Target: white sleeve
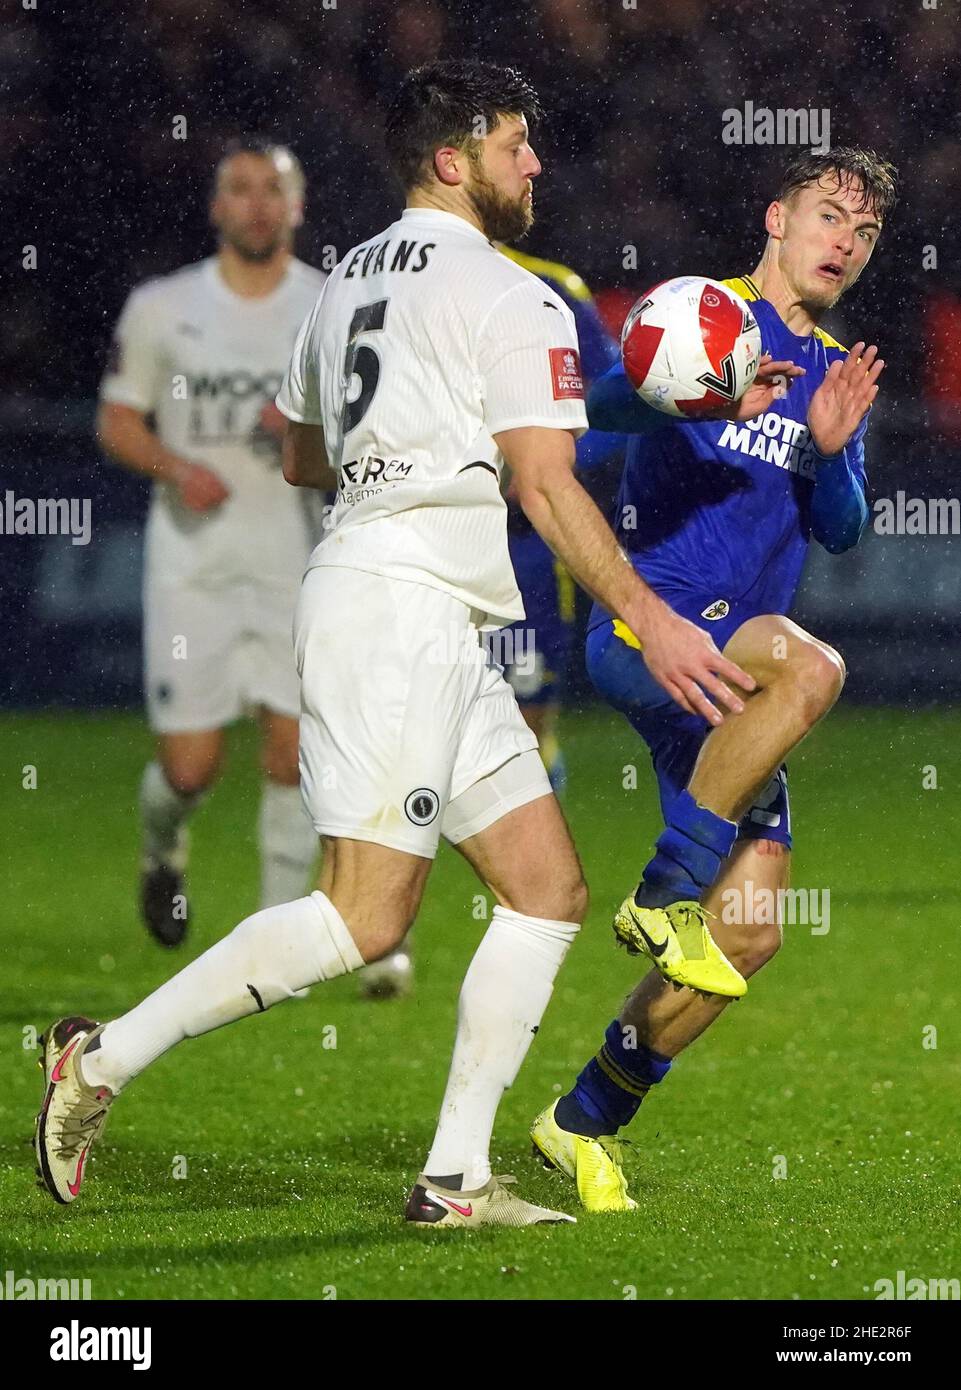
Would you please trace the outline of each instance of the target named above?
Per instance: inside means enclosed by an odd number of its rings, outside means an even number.
[[[485,424],[489,433],[531,425],[570,430],[577,436],[588,429],[575,323],[570,310],[548,286],[534,280],[514,286],[501,296],[483,322],[477,339],[477,366],[482,382]]]
[[[125,304],[115,330],[107,366],[100,385],[99,396],[102,401],[129,406],[146,414],[155,409],[165,382],[157,298],[140,287],[130,294]]]
[[[299,330],[284,379],[275,400],[278,409],[289,419],[299,423],[322,424],[320,389],[319,351],[315,332],[324,298],[325,283],[319,298]]]

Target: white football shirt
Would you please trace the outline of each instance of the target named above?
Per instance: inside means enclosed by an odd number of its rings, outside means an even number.
[[[513,427],[542,426],[582,434],[587,427],[573,315],[552,289],[498,251],[482,232],[458,216],[438,210],[406,209],[393,225],[348,253],[329,276],[320,300],[301,331],[276,405],[293,421],[322,425],[329,459],[339,478],[331,529],[310,558],[309,567],[336,565],[413,581],[444,590],[486,615],[480,626],[498,626],[525,616],[509,556],[501,476],[505,463],[491,436]]]
[[[175,487],[162,483],[154,484],[147,528],[146,569],[148,583],[224,585],[248,581],[275,587],[299,581],[320,531],[316,500],[283,482],[278,442],[264,431],[259,420],[264,405],[274,400],[300,327],[323,287],[326,275],[293,258],[278,288],[264,298],[237,296],[224,282],[215,256],[144,284],[130,294],[117,326],[112,357],[100,388],[100,398],[153,415],[156,433],[167,448],[218,473],[231,496],[217,509],[199,514],[181,506]]]

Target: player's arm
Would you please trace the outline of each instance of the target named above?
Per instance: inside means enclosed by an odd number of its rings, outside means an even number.
[[[116,327],[110,358],[100,389],[100,402],[96,423],[97,442],[106,454],[120,466],[153,480],[175,486],[183,506],[201,513],[221,505],[230,492],[216,473],[168,449],[148,423],[165,390],[171,390],[170,365],[164,353],[161,302],[151,287],[140,287],[129,296]]]
[[[620,361],[619,345],[615,337],[610,334],[589,292],[577,277],[582,289],[582,295],[563,295],[574,317],[585,385],[590,386]],[[592,427],[577,440],[577,453],[576,466],[579,473],[603,468],[613,463],[622,464],[629,436]]]
[[[651,433],[673,423],[672,417],[648,405],[636,392],[627,377],[621,362],[617,362],[592,384],[587,399],[587,414],[592,430],[640,435]]]
[[[596,381],[590,391],[587,403],[588,419],[593,429],[639,435],[645,435],[678,423],[677,418],[648,405],[635,391],[626,374],[622,363],[618,362]],[[763,354],[753,385],[730,410],[701,414],[698,419],[730,419],[740,421],[749,420],[769,409],[774,400],[782,396],[793,380],[804,374],[804,369],[789,361],[773,361],[769,354]]]
[[[216,473],[167,449],[153,430],[148,426],[144,412],[116,402],[102,401],[97,413],[96,434],[98,443],[106,455],[123,467],[156,481],[169,483],[176,487],[181,501],[188,509],[201,512],[218,507],[230,493]]]
[[[612,366],[620,360],[620,352],[618,340],[608,330],[592,297],[585,298],[567,296],[566,300],[573,314],[581,356],[582,367],[585,381],[591,383],[598,379]]]
[[[506,291],[490,308],[477,329],[476,361],[484,392],[484,421],[513,475],[519,503],[532,524],[581,586],[636,634],[650,672],[685,711],[699,713],[714,726],[724,718],[709,696],[734,713],[743,710],[742,700],[724,683],[728,680],[751,692],[754,680],[722,655],[708,634],[672,611],[635,572],[594,502],[574,476],[575,438],[586,431],[574,322],[565,305],[545,303],[543,287],[533,280]]]
[[[329,463],[322,426],[287,420],[282,445],[282,464],[285,481],[294,486],[315,488],[325,491],[335,490],[337,483],[336,475]]]
[[[811,400],[807,420],[812,442],[819,457],[812,501],[811,520],[812,534],[829,553],[841,553],[857,543],[867,523],[869,513],[866,501],[863,440],[869,410],[878,393],[878,380],[885,363],[877,357],[877,347],[858,342],[844,359],[834,361]]]
[[[591,428],[577,440],[576,451],[576,466],[579,471],[588,472],[600,469],[614,462],[623,463],[624,453],[630,437],[623,434],[605,432]]]
[[[832,458],[819,459],[811,508],[811,531],[815,539],[831,554],[840,554],[858,543],[869,519],[869,510],[865,493],[864,449],[861,440],[857,439],[845,447],[841,454]]]
[[[317,302],[299,330],[285,377],[276,398],[276,408],[287,419],[282,442],[282,468],[284,477],[289,485],[331,491],[337,487],[337,476],[329,462],[322,423],[322,416],[318,334],[327,281]]]
[[[567,280],[562,276],[547,276],[546,281],[568,306],[574,318],[584,384],[589,386],[620,361],[618,341],[609,332],[586,286],[580,278],[571,272]],[[621,465],[630,436],[591,427],[576,440],[576,467],[579,473],[602,469],[615,463]],[[571,289],[571,281],[579,288]]]
[[[596,505],[574,476],[575,448],[573,433],[565,429],[530,426],[496,432],[494,439],[513,475],[517,498],[528,519],[586,592],[627,625],[641,643],[646,664],[660,684],[685,711],[698,713],[715,726],[724,718],[707,694],[734,714],[743,711],[743,701],[724,683],[729,680],[746,691],[754,690],[754,680],[719,652],[709,634],[676,614],[636,573]]]

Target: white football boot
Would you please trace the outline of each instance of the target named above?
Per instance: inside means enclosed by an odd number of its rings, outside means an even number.
[[[45,1091],[43,1103],[36,1120],[34,1141],[39,1182],[60,1203],[69,1204],[78,1196],[83,1179],[86,1160],[91,1146],[102,1134],[114,1095],[107,1086],[91,1087],[83,1081],[77,1061],[91,1040],[101,1032],[103,1026],[83,1016],[68,1016],[52,1024],[41,1038],[42,1052],[39,1064],[44,1071]]]
[[[423,1227],[476,1227],[492,1225],[518,1227],[540,1224],[576,1223],[576,1218],[564,1213],[531,1204],[509,1190],[507,1185],[517,1181],[512,1175],[492,1176],[482,1188],[469,1191],[449,1189],[431,1181],[425,1174],[420,1174],[408,1198],[404,1217],[408,1222]]]

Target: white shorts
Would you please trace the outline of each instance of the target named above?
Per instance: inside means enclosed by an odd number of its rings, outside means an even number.
[[[290,631],[298,590],[245,584],[214,589],[147,582],[144,593],[144,683],[150,728],[159,733],[196,732],[223,727],[259,706],[296,719],[299,713],[299,689]]]
[[[448,593],[422,585],[345,568],[326,566],[307,571],[294,621],[294,640],[301,685],[300,772],[305,805],[319,835],[370,841],[428,858],[434,857],[441,833],[454,843],[482,829],[516,806],[550,793],[549,781],[538,756],[523,761],[523,775],[502,778],[493,797],[462,796],[511,760],[537,749],[537,740],[520,713],[513,692],[479,640],[475,613]]]

